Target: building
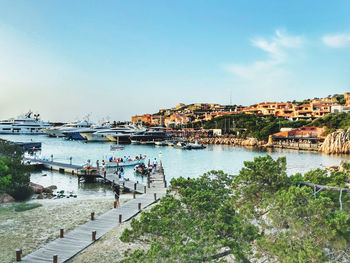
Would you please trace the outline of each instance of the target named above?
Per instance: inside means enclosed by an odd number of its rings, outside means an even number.
[[[323,133],[326,129],[326,127],[320,128],[313,126],[309,126],[311,127],[303,127],[285,131],[283,131],[273,134],[273,138],[285,138],[292,139],[290,138],[296,139],[300,139],[319,138],[324,138],[324,136],[322,136]]]

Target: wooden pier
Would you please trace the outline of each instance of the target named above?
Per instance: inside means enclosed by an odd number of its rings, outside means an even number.
[[[106,177],[101,171],[96,168],[92,167],[91,171],[84,171],[83,166],[52,161],[39,159],[29,158],[24,158],[24,162],[30,162],[30,164],[34,164],[41,165],[46,169],[58,171],[62,173],[67,173],[77,175],[79,180],[82,178],[88,181],[93,181],[97,178],[106,183],[115,184],[119,184],[122,189],[127,189],[132,192],[140,193],[141,194],[145,193],[146,186],[140,183],[127,180],[120,180],[117,174],[113,173],[106,173]]]
[[[24,158],[23,160],[25,163],[42,165],[45,168],[51,170],[55,170],[64,173],[68,173],[72,174],[81,175],[86,174],[80,170],[84,169],[82,165],[76,165],[58,162],[47,160],[32,158]]]
[[[145,193],[137,197],[134,194],[134,198],[127,202],[111,210],[100,216],[95,218],[93,214],[86,216],[91,217],[91,221],[84,224],[65,234],[63,229],[57,229],[60,233],[60,238],[48,243],[36,251],[26,256],[22,260],[21,256],[22,250],[16,250],[17,262],[34,263],[54,262],[58,263],[65,262],[70,259],[96,241],[113,228],[124,222],[129,220],[147,207],[158,201],[162,197],[166,194],[167,185],[161,163],[156,171],[150,175],[148,182],[148,186]]]

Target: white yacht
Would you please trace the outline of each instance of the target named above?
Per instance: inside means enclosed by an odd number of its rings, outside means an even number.
[[[103,130],[105,130],[110,128],[110,124],[109,122],[105,122],[100,125],[93,125],[88,128],[80,128],[72,130],[67,130],[63,132],[64,136],[68,139],[73,140],[85,140],[86,138],[80,134],[85,134],[92,133]]]
[[[128,125],[122,125],[124,126],[120,126],[113,128],[102,130],[92,133],[81,133],[81,135],[89,141],[95,141],[104,142],[111,141],[123,143],[130,143],[130,136],[137,133],[145,131],[143,130],[145,129],[140,129],[134,126]]]
[[[64,132],[73,131],[83,128],[88,128],[92,126],[93,124],[86,120],[82,121],[69,123],[62,126],[50,128],[48,129],[43,129],[42,131],[51,137],[63,137],[65,136]]]
[[[41,115],[37,114],[32,114],[34,113],[30,111],[28,113],[22,116],[12,119],[1,121],[0,122],[0,134],[19,134],[24,135],[22,134],[30,135],[39,134],[43,134],[42,129],[47,129],[51,127],[49,123],[41,121],[39,117]]]

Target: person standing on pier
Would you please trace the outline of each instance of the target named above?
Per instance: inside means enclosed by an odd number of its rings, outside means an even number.
[[[116,206],[119,206],[120,189],[120,186],[119,185],[115,185],[114,187],[114,191]]]
[[[100,166],[99,161],[98,159],[96,162],[97,171],[98,170],[99,171]]]
[[[123,167],[120,167],[119,174],[119,176],[120,180],[124,181],[124,171]]]
[[[102,160],[102,172],[106,171],[105,170],[105,162],[106,161]]]
[[[155,170],[158,163],[157,164],[157,160],[158,159],[154,158],[153,165],[153,169]]]

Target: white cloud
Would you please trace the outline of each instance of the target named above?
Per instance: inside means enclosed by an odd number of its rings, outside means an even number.
[[[269,38],[255,38],[251,40],[253,46],[260,49],[266,53],[267,57],[265,60],[257,60],[247,64],[232,64],[226,65],[225,69],[235,76],[235,84],[236,88],[248,96],[258,92],[261,99],[269,100],[273,94],[275,98],[284,96],[287,92],[291,97],[293,90],[292,88],[295,84],[293,73],[287,68],[297,53],[295,52],[303,47],[304,41],[303,37],[297,36],[289,35],[282,31],[276,30],[274,35]]]
[[[335,34],[331,35],[326,35],[322,37],[322,42],[328,46],[335,48],[339,48],[347,46],[350,44],[350,34]]]
[[[235,75],[240,78],[247,79],[256,79],[258,75],[267,74],[272,71],[276,71],[281,72],[282,69],[277,67],[282,66],[288,62],[288,55],[291,51],[302,47],[303,41],[302,37],[298,36],[293,36],[287,35],[276,29],[274,36],[270,39],[272,40],[267,40],[263,38],[258,38],[251,41],[254,46],[266,52],[269,57],[265,60],[252,62],[252,63],[247,65],[237,64],[231,64],[226,66],[227,70]]]

